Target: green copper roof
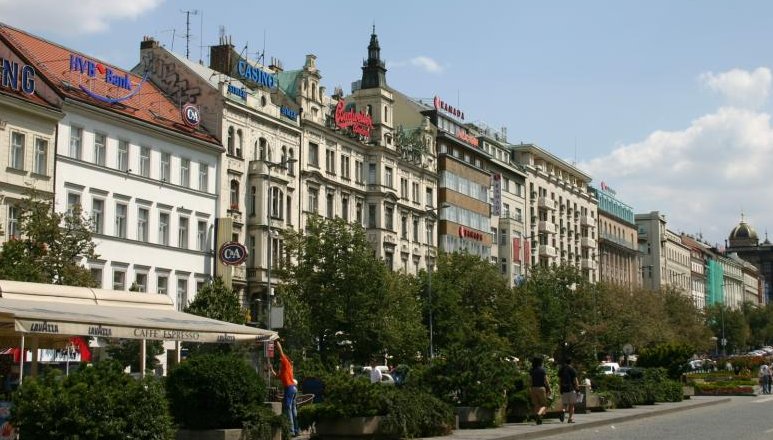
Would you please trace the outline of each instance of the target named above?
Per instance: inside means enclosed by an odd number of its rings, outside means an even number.
[[[281,72],[276,75],[277,80],[279,89],[283,91],[287,95],[294,99],[297,98],[296,93],[298,89],[297,82],[301,72],[301,70],[295,70],[293,71],[285,71]]]

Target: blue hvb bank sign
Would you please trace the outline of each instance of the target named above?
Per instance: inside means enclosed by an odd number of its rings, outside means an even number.
[[[101,77],[106,83],[131,92],[126,95],[118,97],[110,97],[99,94],[81,84],[80,89],[93,98],[109,103],[117,103],[129,99],[138,93],[146,78],[136,85],[132,84],[129,74],[125,73],[121,74],[116,72],[111,68],[103,64],[75,54],[70,54],[70,71],[84,74],[91,78]]]

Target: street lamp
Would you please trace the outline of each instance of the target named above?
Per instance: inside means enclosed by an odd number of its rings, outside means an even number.
[[[267,302],[267,329],[272,331],[272,305],[273,301],[271,289],[271,274],[273,253],[272,242],[273,242],[271,226],[271,211],[273,199],[272,197],[271,172],[273,168],[278,167],[286,170],[288,166],[296,162],[296,159],[291,158],[280,162],[271,162],[267,160],[263,162],[267,168],[267,190],[266,217],[267,235],[268,247],[267,270],[267,288],[266,292]]]
[[[434,359],[433,330],[433,317],[432,294],[432,274],[434,267],[432,259],[428,257],[427,259],[428,279],[428,308],[429,340],[429,358]],[[442,203],[441,205],[435,208],[425,209],[426,214],[432,214],[450,206],[450,203]],[[437,247],[436,243],[431,244]]]

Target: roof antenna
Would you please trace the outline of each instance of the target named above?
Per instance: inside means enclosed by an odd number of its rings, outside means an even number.
[[[575,135],[574,142],[574,159],[572,165],[575,166],[576,166],[577,162],[577,139]]]
[[[203,16],[204,14],[202,9],[200,19],[200,46],[199,44],[200,51],[199,64],[203,64],[203,49],[204,45],[203,38]]]
[[[190,15],[198,15],[198,10],[182,10],[179,12],[186,14],[186,34],[183,36],[186,40],[186,59],[190,59],[190,37],[193,36],[190,32]]]

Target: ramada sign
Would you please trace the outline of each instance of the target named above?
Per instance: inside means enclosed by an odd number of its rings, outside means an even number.
[[[480,232],[473,230],[468,229],[464,227],[460,226],[458,231],[459,233],[459,237],[462,238],[468,238],[473,239],[479,241],[483,241],[483,234]]]
[[[350,128],[353,133],[369,138],[373,125],[371,116],[368,115],[363,112],[345,111],[345,100],[341,99],[336,106],[334,114],[334,122],[337,127],[341,129]]]

